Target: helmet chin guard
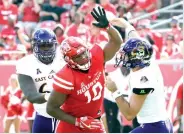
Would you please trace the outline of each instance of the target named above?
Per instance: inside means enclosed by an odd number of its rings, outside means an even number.
[[[84,71],[89,70],[89,69],[91,65],[91,61],[90,61],[84,65],[77,65],[77,68]]]

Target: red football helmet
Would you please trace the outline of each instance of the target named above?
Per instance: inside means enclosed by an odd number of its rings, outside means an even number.
[[[62,42],[60,47],[61,47],[60,49],[64,57],[64,59],[68,64],[71,67],[75,69],[77,69],[84,70],[84,71],[89,69],[91,65],[91,55],[88,48],[87,47],[81,39],[77,37],[69,37],[67,38]]]

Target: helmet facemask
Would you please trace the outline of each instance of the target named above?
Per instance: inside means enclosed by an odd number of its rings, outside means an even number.
[[[82,52],[78,54],[71,57],[65,56],[64,58],[66,62],[67,62],[69,66],[75,69],[78,69],[84,71],[89,70],[89,69],[91,65],[91,55],[88,49],[84,49],[86,50],[80,51]]]
[[[122,65],[122,66],[127,68],[128,69],[134,68],[137,67],[142,67],[140,68],[147,66],[151,65],[150,64],[150,60],[149,59],[151,58],[145,59],[148,58],[143,56],[145,55],[141,52],[136,50],[134,50],[130,52],[120,51],[116,54],[116,62],[115,67],[119,66],[121,62],[123,62]]]
[[[91,57],[90,59],[90,54],[89,50],[85,50],[85,51],[75,57],[72,57],[72,59],[77,65],[78,69],[85,71],[89,69],[91,65],[91,60],[90,62]]]
[[[129,58],[128,53],[126,53],[123,51],[119,51],[116,55],[116,59],[115,57],[116,62],[115,67],[118,67],[122,61],[122,66],[128,68],[128,69],[131,68],[131,64],[129,62]]]
[[[91,54],[88,47],[86,45],[84,41],[77,37],[76,37],[71,36],[67,38],[61,43],[60,48],[62,54],[64,58],[64,59],[71,68],[77,69],[82,71],[86,71],[89,70],[89,69],[91,65]]]
[[[57,41],[56,37],[53,31],[47,28],[39,28],[41,29],[36,29],[32,36],[32,40],[31,38],[32,44],[33,52],[36,58],[41,62],[45,64],[48,64],[52,63],[56,53]]]
[[[40,43],[36,45],[33,45],[33,50],[34,54],[38,59],[40,61],[45,64],[49,64],[52,63],[54,58],[55,58],[56,50],[57,43],[53,43],[52,41],[52,43],[48,42],[49,43],[44,42],[42,43]]]

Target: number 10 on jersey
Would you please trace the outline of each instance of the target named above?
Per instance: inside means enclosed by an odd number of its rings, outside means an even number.
[[[100,82],[97,82],[94,86],[93,84],[92,91],[94,96],[92,99],[92,95],[91,95],[89,90],[86,91],[84,95],[86,96],[88,100],[87,103],[90,103],[91,101],[95,101],[101,98],[101,93],[103,88]]]

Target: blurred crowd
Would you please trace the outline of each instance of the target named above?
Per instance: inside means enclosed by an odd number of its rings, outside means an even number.
[[[0,0],[0,60],[15,60],[20,58],[27,54],[31,53],[31,42],[30,38],[35,28],[46,27],[52,29],[56,34],[59,44],[68,36],[76,36],[80,37],[85,40],[87,44],[91,45],[96,43],[103,45],[108,39],[107,33],[93,26],[92,23],[94,21],[90,13],[93,8],[100,5],[105,9],[108,15],[108,19],[111,20],[115,17],[122,17],[130,21],[138,16],[155,11],[156,10],[174,3],[180,1],[180,0],[113,0]],[[159,59],[162,58],[167,58],[180,52],[181,50],[180,46],[182,39],[182,31],[177,17],[171,15],[166,17],[171,17],[172,19],[169,25],[169,31],[160,33],[150,28],[151,22],[166,16],[159,14],[155,14],[148,18],[132,22],[132,25],[134,25],[138,31],[141,37],[147,38],[154,47],[155,53],[155,58]],[[121,34],[125,42],[126,40],[126,30],[118,27],[116,27]]]

